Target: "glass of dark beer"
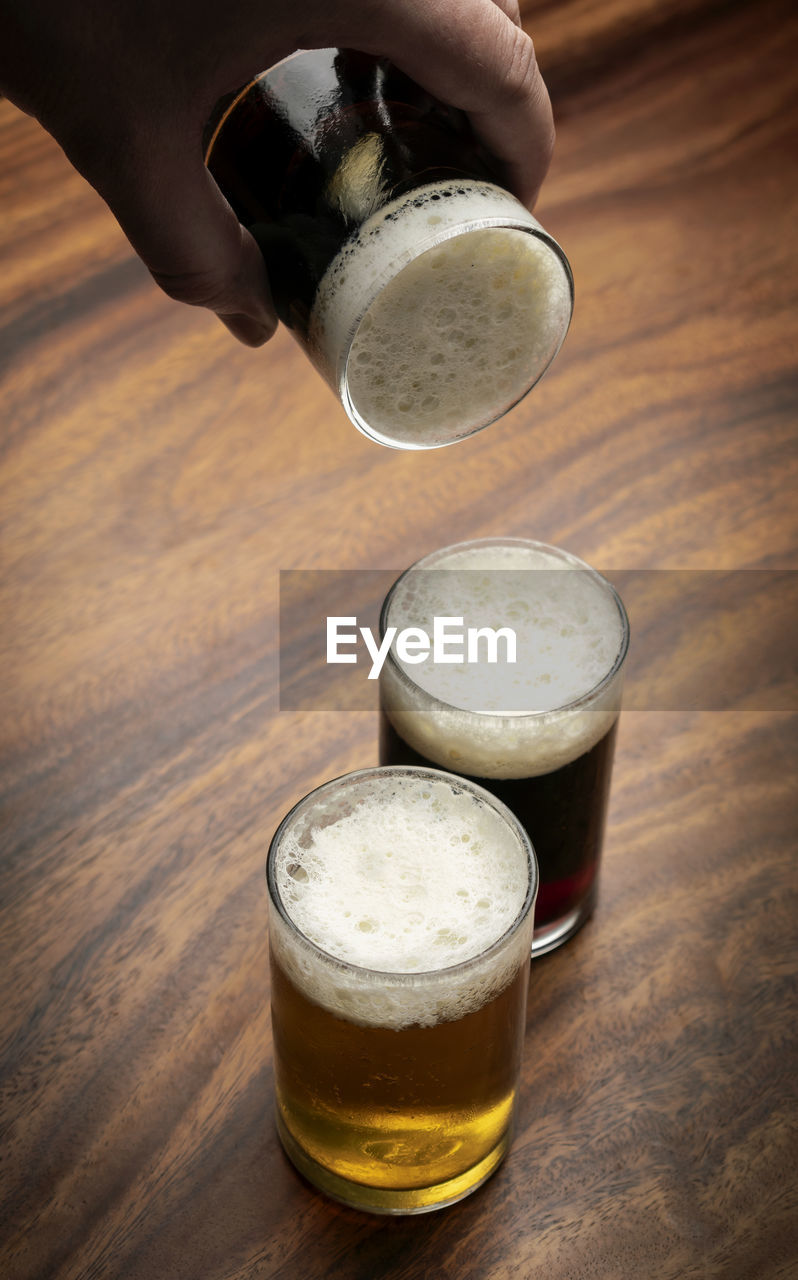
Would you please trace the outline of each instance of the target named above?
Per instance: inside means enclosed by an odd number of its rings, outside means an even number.
[[[463,644],[449,642],[437,662],[416,643],[400,658],[395,637],[380,676],[380,763],[438,766],[474,780],[502,799],[526,827],[537,853],[540,879],[532,954],[548,952],[569,939],[590,915],[595,903],[629,630],[623,603],[611,584],[582,561],[560,549],[521,539],[484,539],[443,548],[419,561],[397,580],[384,602],[381,619],[382,638],[392,626],[417,641],[421,634],[432,635],[437,617]],[[516,635],[515,662],[507,661],[507,629]]]
[[[280,1139],[292,1163],[319,1189],[352,1207],[387,1214],[411,1214],[444,1207],[474,1191],[499,1165],[510,1145],[521,1060],[537,872],[532,846],[520,823],[495,796],[467,781],[436,770],[398,767],[360,770],[323,785],[295,805],[274,834],[267,865],[276,1115]]]
[[[302,51],[262,74],[217,109],[206,133],[206,164],[241,221],[252,232],[264,254],[278,314],[338,396],[353,423],[369,437],[393,448],[420,449],[450,444],[488,425],[519,401],[543,374],[564,340],[573,306],[573,280],[564,252],[503,184],[499,164],[476,139],[465,114],[438,102],[386,60],[348,49]]]

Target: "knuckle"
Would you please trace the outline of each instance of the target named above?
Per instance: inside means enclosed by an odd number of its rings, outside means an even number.
[[[162,291],[175,301],[216,311],[223,311],[229,299],[229,281],[218,267],[200,267],[177,271],[150,270],[153,278]]]
[[[494,0],[494,2],[515,25],[521,26],[521,18],[519,0]]]
[[[504,68],[503,83],[501,87],[502,95],[510,105],[521,105],[539,96],[541,89],[541,79],[532,39],[518,27],[512,27],[511,32],[511,42]]]

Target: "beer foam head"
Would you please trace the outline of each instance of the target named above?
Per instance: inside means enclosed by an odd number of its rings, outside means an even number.
[[[528,841],[513,816],[478,787],[430,770],[385,769],[363,771],[323,786],[289,815],[270,851],[270,885],[283,910],[271,912],[272,942],[290,977],[312,1000],[351,1020],[386,1026],[431,1025],[479,1007],[507,983],[529,950],[528,928],[519,946],[513,928],[528,908],[532,887]]]
[[[311,320],[311,342],[320,353],[323,370],[340,386],[345,404],[362,430],[385,443],[411,448],[447,444],[493,421],[525,395],[551,362],[567,331],[572,305],[571,278],[564,261],[534,218],[510,194],[483,182],[434,183],[391,203],[369,218],[334,260],[320,285]]]
[[[487,662],[491,648],[485,637],[476,643],[473,662],[437,662],[434,650],[422,662],[409,664],[397,656],[395,644],[381,677],[381,695],[387,715],[408,745],[443,767],[486,778],[522,777],[551,772],[588,751],[608,730],[619,712],[622,666],[629,634],[622,604],[610,584],[576,557],[536,542],[490,539],[443,549],[419,562],[396,583],[383,612],[383,628],[419,627],[431,634],[435,617],[463,618],[461,632],[510,629],[514,634],[515,662],[506,660],[511,651],[500,640],[493,648],[497,661]]]

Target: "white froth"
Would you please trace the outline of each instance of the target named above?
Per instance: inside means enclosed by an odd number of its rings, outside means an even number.
[[[384,708],[400,735],[421,754],[445,768],[482,777],[507,778],[552,772],[590,749],[609,729],[620,709],[621,670],[614,670],[625,643],[625,621],[617,597],[607,582],[577,558],[541,544],[490,540],[447,549],[428,557],[401,579],[392,595],[386,624],[400,628],[417,625],[430,633],[434,616],[464,617],[463,627],[511,628],[516,634],[516,663],[486,663],[484,646],[478,663],[446,664],[433,661],[432,655],[421,664],[403,664],[394,652],[383,670],[381,689]]]
[[[526,894],[527,870],[516,839],[504,829],[494,812],[446,789],[428,785],[385,802],[379,795],[365,798],[353,812],[314,832],[309,849],[286,840],[278,865],[278,882],[285,907],[296,925],[313,943],[349,964],[389,972],[416,973],[452,966],[483,952],[503,934],[516,917]]]
[[[514,197],[489,183],[436,183],[394,201],[369,218],[333,261],[318,290],[311,319],[310,340],[319,367],[339,390],[359,425],[377,439],[404,447],[427,447],[447,443],[486,425],[517,402],[543,373],[562,343],[571,315],[571,283],[566,269],[535,219]]]
[[[457,785],[424,771],[405,770],[393,783],[376,788],[367,777],[356,804],[337,811],[335,784],[331,784],[329,813],[317,797],[313,822],[295,822],[277,844],[273,874],[285,912],[301,935],[351,971],[332,965],[291,933],[276,912],[271,915],[272,939],[289,974],[310,998],[344,1017],[385,1026],[428,1025],[478,1008],[509,981],[529,943],[525,936],[488,961],[479,959],[514,925],[527,897],[529,872],[526,848],[516,829],[496,809]],[[417,986],[408,975],[424,975]]]
[[[383,290],[366,315],[355,336],[348,364],[349,395],[359,415],[373,430],[400,440],[456,437],[490,421],[521,398],[550,359],[561,332],[561,311],[556,292],[564,286],[562,268],[546,246],[523,231],[491,228],[449,239],[412,262]]]

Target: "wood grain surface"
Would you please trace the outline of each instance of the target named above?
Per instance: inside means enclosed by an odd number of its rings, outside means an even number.
[[[306,1186],[282,1156],[273,1127],[264,865],[267,843],[284,810],[319,781],[377,759],[374,713],[280,711],[277,693],[277,600],[280,569],[397,569],[453,539],[507,533],[551,540],[608,569],[797,569],[795,399],[798,26],[787,3],[546,0],[523,8],[554,100],[559,142],[538,214],[570,255],[578,294],[573,328],[552,372],[519,409],[468,442],[431,454],[394,454],[359,437],[285,331],[257,353],[237,346],[212,316],[175,305],[158,292],[103,205],[34,122],[0,102],[0,498],[1,1018],[0,1271],[5,1280],[533,1280],[783,1280],[798,1275],[798,1118],[796,854],[798,719],[793,710],[745,702],[723,711],[633,709],[622,718],[601,896],[595,917],[566,948],[533,965],[519,1131],[508,1162],[476,1195],[446,1211],[418,1219],[375,1219],[331,1204]],[[721,633],[715,661],[733,671]]]

